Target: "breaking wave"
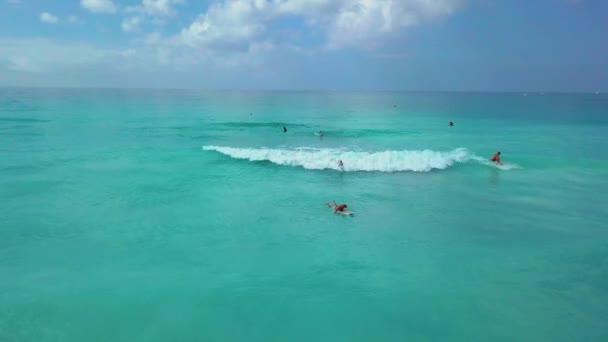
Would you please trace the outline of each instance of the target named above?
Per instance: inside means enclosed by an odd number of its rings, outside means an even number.
[[[267,161],[279,165],[293,166],[313,170],[321,170],[330,169],[351,172],[357,171],[396,172],[406,171],[419,172],[426,172],[448,168],[456,163],[466,162],[474,157],[467,149],[461,148],[446,152],[441,152],[429,150],[390,150],[379,152],[360,152],[335,149],[319,149],[309,148],[287,149],[252,148],[238,148],[219,146],[202,146],[204,151],[215,151],[233,158],[254,161]],[[342,159],[344,167],[340,168],[337,163]]]

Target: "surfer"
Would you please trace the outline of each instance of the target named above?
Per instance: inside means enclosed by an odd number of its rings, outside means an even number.
[[[283,132],[286,133],[287,131],[287,129],[284,125],[283,130]]]
[[[334,202],[334,213],[343,212],[344,212],[347,207],[347,205],[346,204],[342,204],[338,205],[334,199],[333,204]],[[331,205],[327,202],[326,205],[329,207],[327,208],[331,208]]]
[[[319,131],[319,136],[322,138],[324,135],[323,131]]]
[[[339,159],[338,166],[339,167],[342,169],[344,168],[344,165],[341,159],[340,161]]]
[[[501,158],[500,160],[501,153],[502,152],[498,151],[491,157],[491,161],[497,164],[502,165]]]
[[[451,120],[449,123],[450,128],[451,127],[455,126],[454,125],[454,124]]]

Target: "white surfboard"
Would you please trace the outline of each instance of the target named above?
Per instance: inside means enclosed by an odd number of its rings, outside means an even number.
[[[346,211],[341,211],[335,212],[346,216],[349,216],[355,213],[351,212],[353,211],[344,210]]]
[[[521,168],[519,165],[510,163],[506,163],[500,164],[490,161],[483,161],[482,164],[493,167],[498,169],[507,171]]]

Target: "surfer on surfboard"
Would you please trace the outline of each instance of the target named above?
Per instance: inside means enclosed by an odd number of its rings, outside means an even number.
[[[497,152],[491,157],[491,161],[499,165],[503,165],[500,158],[501,154],[500,150],[499,152]]]
[[[333,201],[334,205],[334,213],[344,213],[346,210],[347,206],[346,204],[342,204],[338,205],[335,201]],[[328,201],[326,204],[329,207],[327,208],[331,208],[331,206]]]

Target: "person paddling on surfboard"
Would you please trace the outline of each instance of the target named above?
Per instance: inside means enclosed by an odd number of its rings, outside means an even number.
[[[347,206],[346,204],[342,204],[338,205],[335,201],[333,201],[334,205],[334,213],[343,212],[346,210]],[[326,204],[329,207],[327,208],[331,208],[331,206],[328,201]]]
[[[497,164],[502,165],[503,165],[500,158],[501,154],[500,150],[491,157],[491,161]]]

